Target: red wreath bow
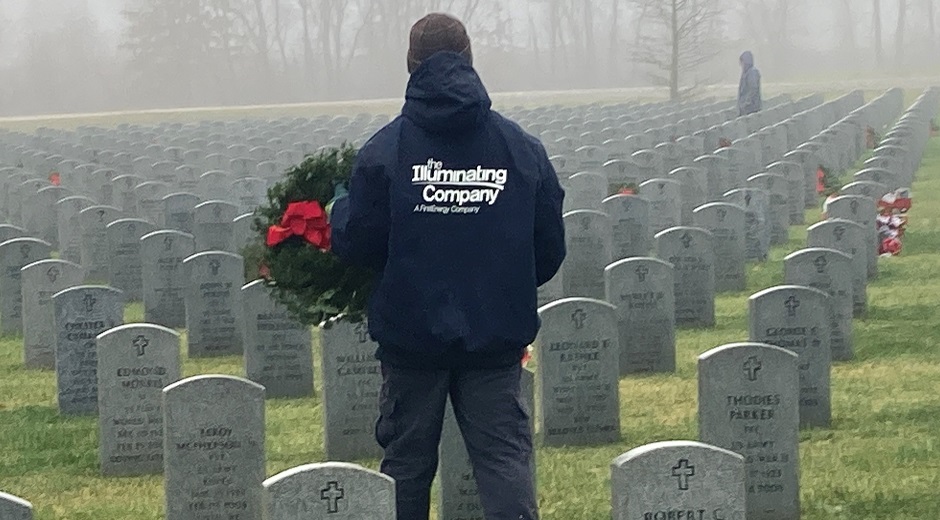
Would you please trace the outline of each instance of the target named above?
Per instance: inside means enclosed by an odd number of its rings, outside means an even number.
[[[289,204],[281,220],[280,225],[270,226],[268,231],[266,243],[268,247],[273,247],[293,236],[302,236],[306,241],[324,251],[330,250],[331,244],[331,230],[326,213],[318,201],[306,201],[304,202],[294,202]]]

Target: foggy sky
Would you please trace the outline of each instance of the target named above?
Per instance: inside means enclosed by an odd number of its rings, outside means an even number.
[[[283,40],[278,47],[271,26],[263,61],[244,55],[220,77],[198,65],[202,78],[181,78],[170,69],[167,89],[150,91],[140,85],[148,63],[131,64],[134,49],[127,46],[129,26],[124,9],[159,4],[167,0],[3,0],[0,4],[0,74],[13,80],[0,83],[0,115],[163,107],[317,101],[370,97],[398,97],[408,76],[403,72],[407,26],[395,27],[386,38],[395,45],[372,43],[374,51],[358,47],[349,57],[349,67],[326,76],[329,55],[305,57],[297,5],[304,1],[316,11],[326,2],[349,6],[344,23],[355,16],[354,6],[383,1],[383,7],[396,6],[404,0],[225,0],[234,3],[276,5],[283,19]],[[686,76],[728,83],[736,82],[736,58],[743,49],[754,49],[766,81],[825,81],[830,78],[892,76],[940,76],[940,37],[931,33],[927,9],[940,10],[940,0],[908,0],[902,64],[894,63],[898,54],[895,46],[900,0],[881,0],[883,63],[876,68],[872,0],[712,0],[721,17],[721,34],[715,36],[714,57],[704,68]],[[622,26],[617,31],[617,44],[611,47],[610,10],[615,0],[595,0],[592,38],[586,38],[581,19],[583,0],[425,0],[429,6],[452,5],[457,15],[473,1],[483,5],[468,25],[480,58],[477,65],[488,84],[495,91],[548,90],[575,88],[609,88],[651,85],[648,70],[636,64],[634,19],[641,3],[667,0],[618,0]],[[786,54],[768,34],[777,28],[769,12],[789,5]],[[564,5],[561,37],[552,53],[548,20],[550,5]],[[350,48],[355,31],[345,26],[340,47]],[[169,52],[158,58],[171,64],[182,57]],[[409,23],[423,10],[408,11]],[[264,25],[273,24],[270,13]],[[492,34],[502,28],[507,34]]]

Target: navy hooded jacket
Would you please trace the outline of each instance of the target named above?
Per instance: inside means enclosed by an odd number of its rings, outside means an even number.
[[[754,55],[749,51],[745,51],[740,58],[742,65],[742,75],[739,84],[738,105],[740,117],[753,113],[758,112],[762,109],[761,82],[761,76],[759,71],[754,65]]]
[[[359,152],[350,183],[348,196],[336,201],[331,216],[333,251],[348,263],[372,268],[380,274],[368,311],[370,335],[379,343],[377,358],[395,367],[424,369],[500,367],[519,362],[524,348],[534,340],[540,325],[537,310],[537,288],[554,277],[565,256],[562,206],[564,195],[542,143],[494,111],[484,86],[468,60],[455,53],[441,52],[426,60],[410,77],[402,114],[368,141]]]

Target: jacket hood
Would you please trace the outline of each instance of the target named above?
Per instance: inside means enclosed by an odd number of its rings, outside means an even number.
[[[480,78],[468,60],[459,54],[451,52],[440,52],[425,60],[413,73],[409,81],[406,93],[406,101],[402,111],[402,115],[427,131],[448,134],[459,133],[481,124],[485,121],[491,107],[491,101]]]
[[[745,51],[740,58],[742,64],[745,71],[753,67],[754,65],[754,57],[751,51]]]

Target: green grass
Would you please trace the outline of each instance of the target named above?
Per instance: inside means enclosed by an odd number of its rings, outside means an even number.
[[[915,203],[903,256],[881,261],[881,276],[870,285],[870,317],[855,322],[856,360],[833,367],[833,427],[802,432],[801,453],[803,519],[811,520],[940,519],[940,386],[940,322],[937,318],[940,285],[940,140],[933,140],[914,190]],[[54,373],[22,369],[20,338],[0,340],[0,490],[23,496],[35,504],[38,520],[157,520],[163,517],[162,477],[101,478],[97,469],[97,426],[93,418],[62,418],[56,413]],[[711,330],[681,331],[678,337],[678,369],[675,375],[624,378],[621,382],[622,443],[598,447],[539,450],[539,498],[545,520],[606,519],[610,516],[609,463],[616,456],[636,446],[655,441],[696,438],[696,356],[716,346],[746,339],[746,296],[782,281],[782,257],[803,246],[806,231],[794,226],[790,244],[775,249],[768,264],[749,266],[748,291],[717,298],[718,326]],[[323,460],[321,399],[273,400],[267,402],[267,451],[269,475],[299,464]],[[241,374],[241,359],[192,360],[184,358],[184,374],[216,373]],[[129,306],[127,321],[141,321],[140,305]],[[809,222],[817,220],[818,212],[811,210]],[[374,468],[377,461],[363,461]]]

